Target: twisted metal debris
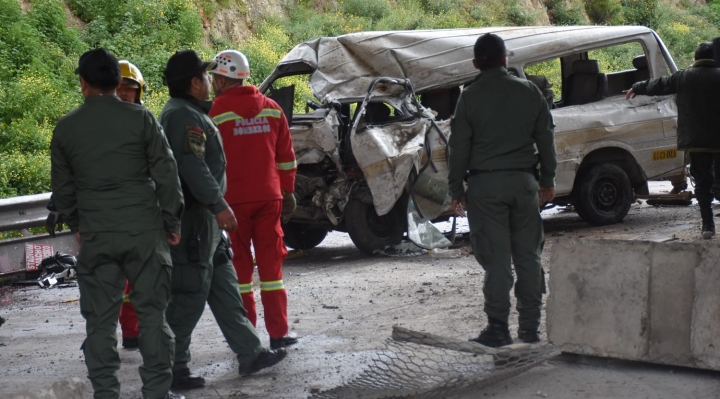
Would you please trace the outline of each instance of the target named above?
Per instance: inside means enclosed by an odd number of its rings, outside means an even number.
[[[559,354],[559,350],[551,346],[529,345],[525,344],[496,349],[488,348],[478,344],[413,331],[394,326],[392,340],[387,340],[383,349],[378,352],[367,369],[357,378],[342,386],[311,395],[312,399],[329,399],[333,398],[352,399],[430,398],[445,398],[475,391],[524,372],[550,358]]]

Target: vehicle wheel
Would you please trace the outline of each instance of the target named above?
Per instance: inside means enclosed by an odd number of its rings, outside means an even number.
[[[301,223],[295,223],[291,222],[282,225],[285,245],[297,250],[306,250],[311,249],[319,245],[323,241],[329,231],[322,227]]]
[[[591,224],[598,225],[607,225],[616,223],[622,220],[629,210],[633,200],[633,193],[630,180],[624,170],[615,164],[604,163],[592,166],[580,176],[573,204],[581,218]]]
[[[359,250],[367,254],[373,254],[390,245],[396,245],[401,243],[407,225],[405,211],[407,204],[407,195],[403,195],[388,214],[382,216],[378,216],[372,204],[368,204],[356,199],[349,200],[344,213],[347,230],[351,239]]]

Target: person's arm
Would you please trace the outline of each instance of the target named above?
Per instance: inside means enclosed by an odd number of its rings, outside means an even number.
[[[163,213],[165,231],[169,233],[180,233],[180,223],[184,205],[184,201],[179,179],[177,166],[164,132],[153,114],[148,110],[145,117],[145,133],[146,153],[151,177],[155,183],[158,200]]]
[[[215,215],[229,208],[223,197],[223,193],[220,186],[210,171],[204,159],[205,143],[207,139],[206,132],[202,130],[202,121],[195,116],[181,110],[174,110],[172,115],[168,115],[163,118],[164,124],[163,126],[178,167],[180,177],[192,194],[195,200],[208,207],[211,212]]]
[[[458,102],[451,124],[451,133],[449,141],[449,172],[448,179],[449,189],[453,200],[458,201],[465,195],[464,180],[465,174],[467,170],[470,156],[473,132],[467,114],[468,110],[464,95],[461,95]]]
[[[295,178],[297,170],[297,162],[293,148],[291,135],[285,115],[281,113],[278,136],[276,146],[276,162],[280,178],[281,189],[287,193],[294,193]]]
[[[74,174],[67,158],[56,138],[56,132],[54,132],[51,142],[51,179],[52,197],[55,207],[62,215],[72,232],[78,233],[79,229],[79,216],[77,206],[77,191]]]
[[[638,95],[642,95],[657,96],[675,94],[678,92],[678,84],[684,71],[679,71],[671,75],[652,79],[651,79],[633,84],[631,91],[631,94]]]
[[[539,89],[534,87],[539,105],[539,112],[536,119],[533,137],[537,148],[540,161],[540,178],[539,183],[540,187],[547,188],[555,187],[555,179],[557,171],[557,157],[554,136],[554,121],[547,102]]]

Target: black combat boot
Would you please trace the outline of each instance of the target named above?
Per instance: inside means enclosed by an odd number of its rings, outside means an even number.
[[[290,332],[286,336],[279,338],[270,338],[270,349],[276,349],[296,344],[298,341],[297,334]]]
[[[539,333],[540,334],[539,330],[535,329],[518,329],[518,339],[525,343],[536,343],[540,341]]]
[[[138,348],[139,346],[139,339],[138,337],[134,337],[128,338],[123,337],[122,340],[122,344],[123,348],[127,349]]]
[[[508,325],[499,321],[493,319],[489,319],[487,327],[481,331],[480,335],[476,338],[468,340],[486,346],[495,348],[513,344],[513,341],[509,332]]]
[[[193,373],[187,368],[176,371],[173,372],[173,381],[171,387],[177,389],[185,390],[204,387],[206,382],[204,378],[200,376],[192,374]]]
[[[701,206],[702,230],[702,239],[711,239],[715,234],[715,228],[714,217],[711,206],[709,204],[706,206]]]
[[[273,366],[283,360],[287,354],[286,350],[282,348],[273,350],[274,349],[264,349],[249,363],[240,363],[239,368],[239,375],[249,375],[257,372],[265,368]]]

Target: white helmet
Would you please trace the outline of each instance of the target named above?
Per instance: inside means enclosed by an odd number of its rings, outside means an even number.
[[[240,79],[244,80],[250,77],[250,70],[247,58],[240,52],[236,50],[223,50],[214,57],[214,61],[217,65],[211,70],[208,72],[234,79]]]

